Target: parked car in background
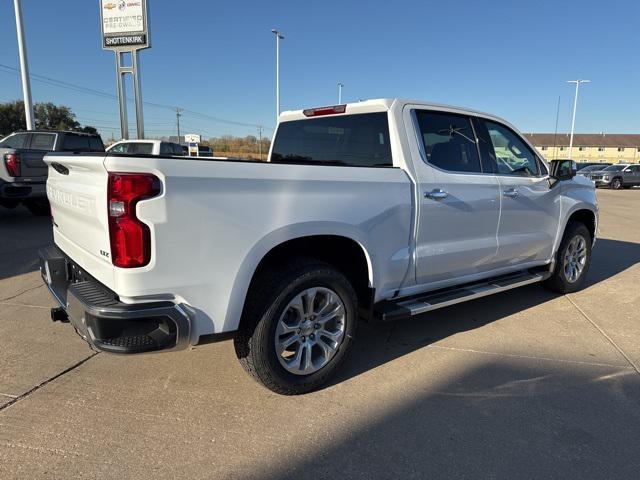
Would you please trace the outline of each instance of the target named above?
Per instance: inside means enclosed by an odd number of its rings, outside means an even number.
[[[355,340],[358,319],[392,321],[540,281],[558,293],[576,292],[585,282],[597,229],[598,211],[593,183],[576,174],[574,161],[545,163],[528,140],[511,125],[496,116],[460,108],[396,99],[383,99],[282,113],[267,162],[229,161],[206,158],[140,157],[109,152],[104,156],[49,155],[48,193],[52,205],[54,245],[40,252],[42,277],[61,306],[52,310],[52,318],[71,322],[79,334],[97,350],[127,354],[179,349],[233,334],[237,356],[248,373],[269,389],[282,394],[299,394],[321,387],[339,368]],[[81,198],[94,208],[83,211],[68,203],[67,198]],[[64,166],[70,174],[61,174],[54,165]]]
[[[607,166],[611,165],[611,163],[602,162],[604,163],[596,162],[578,162],[576,163],[577,167],[577,171],[579,172],[585,168],[591,167],[593,166],[598,167],[601,169]]]
[[[113,144],[106,149],[108,152],[117,153],[136,155],[136,154],[155,155],[184,156],[184,151],[182,146],[176,143],[158,140],[149,140],[141,139],[139,140],[122,140]]]
[[[585,176],[593,181],[596,187],[608,187],[615,189],[629,188],[640,185],[640,165],[636,164],[618,164],[605,167],[604,169],[588,172]]]
[[[577,170],[577,174],[585,176],[589,173],[601,170],[612,164],[607,163],[605,164],[589,165]]]
[[[35,215],[49,215],[49,205],[45,191],[48,167],[43,160],[44,156],[51,152],[104,152],[105,149],[100,135],[63,131],[46,131],[35,130],[26,132],[16,132],[6,137],[0,141],[0,207],[13,208],[22,204]]]

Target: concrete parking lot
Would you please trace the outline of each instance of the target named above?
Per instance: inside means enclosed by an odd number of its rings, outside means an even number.
[[[35,256],[38,248],[51,242],[49,219],[32,217],[26,210],[0,210],[0,478],[295,478],[638,478],[640,464],[640,190],[598,191],[602,219],[586,290],[562,297],[532,286],[430,313],[417,319],[382,325],[362,325],[355,350],[339,377],[325,390],[299,397],[280,397],[258,386],[240,369],[230,341],[196,347],[184,352],[127,357],[93,353],[69,326],[49,321],[49,308],[54,304],[40,279]]]

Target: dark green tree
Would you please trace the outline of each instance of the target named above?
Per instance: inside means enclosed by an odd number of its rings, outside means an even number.
[[[69,107],[63,106],[58,106],[50,102],[45,103],[35,103],[34,108],[35,126],[37,129],[50,130],[64,130],[79,131],[87,133],[97,133],[96,128],[89,126],[82,126],[76,119],[75,115]],[[26,130],[26,125],[24,111],[24,104],[20,100],[6,103],[0,103],[0,136],[7,135],[18,130]]]

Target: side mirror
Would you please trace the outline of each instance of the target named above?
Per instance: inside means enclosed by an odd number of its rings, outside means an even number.
[[[550,162],[550,177],[558,181],[569,180],[574,177],[577,173],[577,165],[575,161],[571,160],[554,160]]]

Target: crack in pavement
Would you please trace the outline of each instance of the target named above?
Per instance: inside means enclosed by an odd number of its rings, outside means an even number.
[[[0,406],[0,412],[27,397],[36,391],[57,379],[70,372],[77,368],[92,358],[96,356],[100,352],[95,352],[87,357],[76,363],[50,378],[33,387],[29,390],[18,396],[13,398],[12,400],[5,404]]]
[[[29,288],[12,296],[6,298],[0,299],[0,302],[6,302],[6,301],[14,299],[24,294],[44,286],[44,285],[45,284],[41,283],[37,285]]]
[[[26,304],[18,303],[13,303],[2,301],[0,301],[0,306],[8,306],[21,307],[25,307],[43,309],[50,310],[51,308],[52,307],[37,305]]]
[[[568,294],[564,296],[597,331],[615,348],[635,371],[636,373],[640,375],[640,368],[617,344],[613,339],[586,314],[573,300]]]
[[[545,357],[497,352],[479,350],[445,346],[433,344],[427,346],[427,348],[434,348],[453,351],[472,353],[487,355],[500,356],[533,360],[556,362],[591,366],[620,368],[629,369],[634,369],[633,366],[611,364],[609,363],[603,363],[575,360],[561,359],[550,357]]]

